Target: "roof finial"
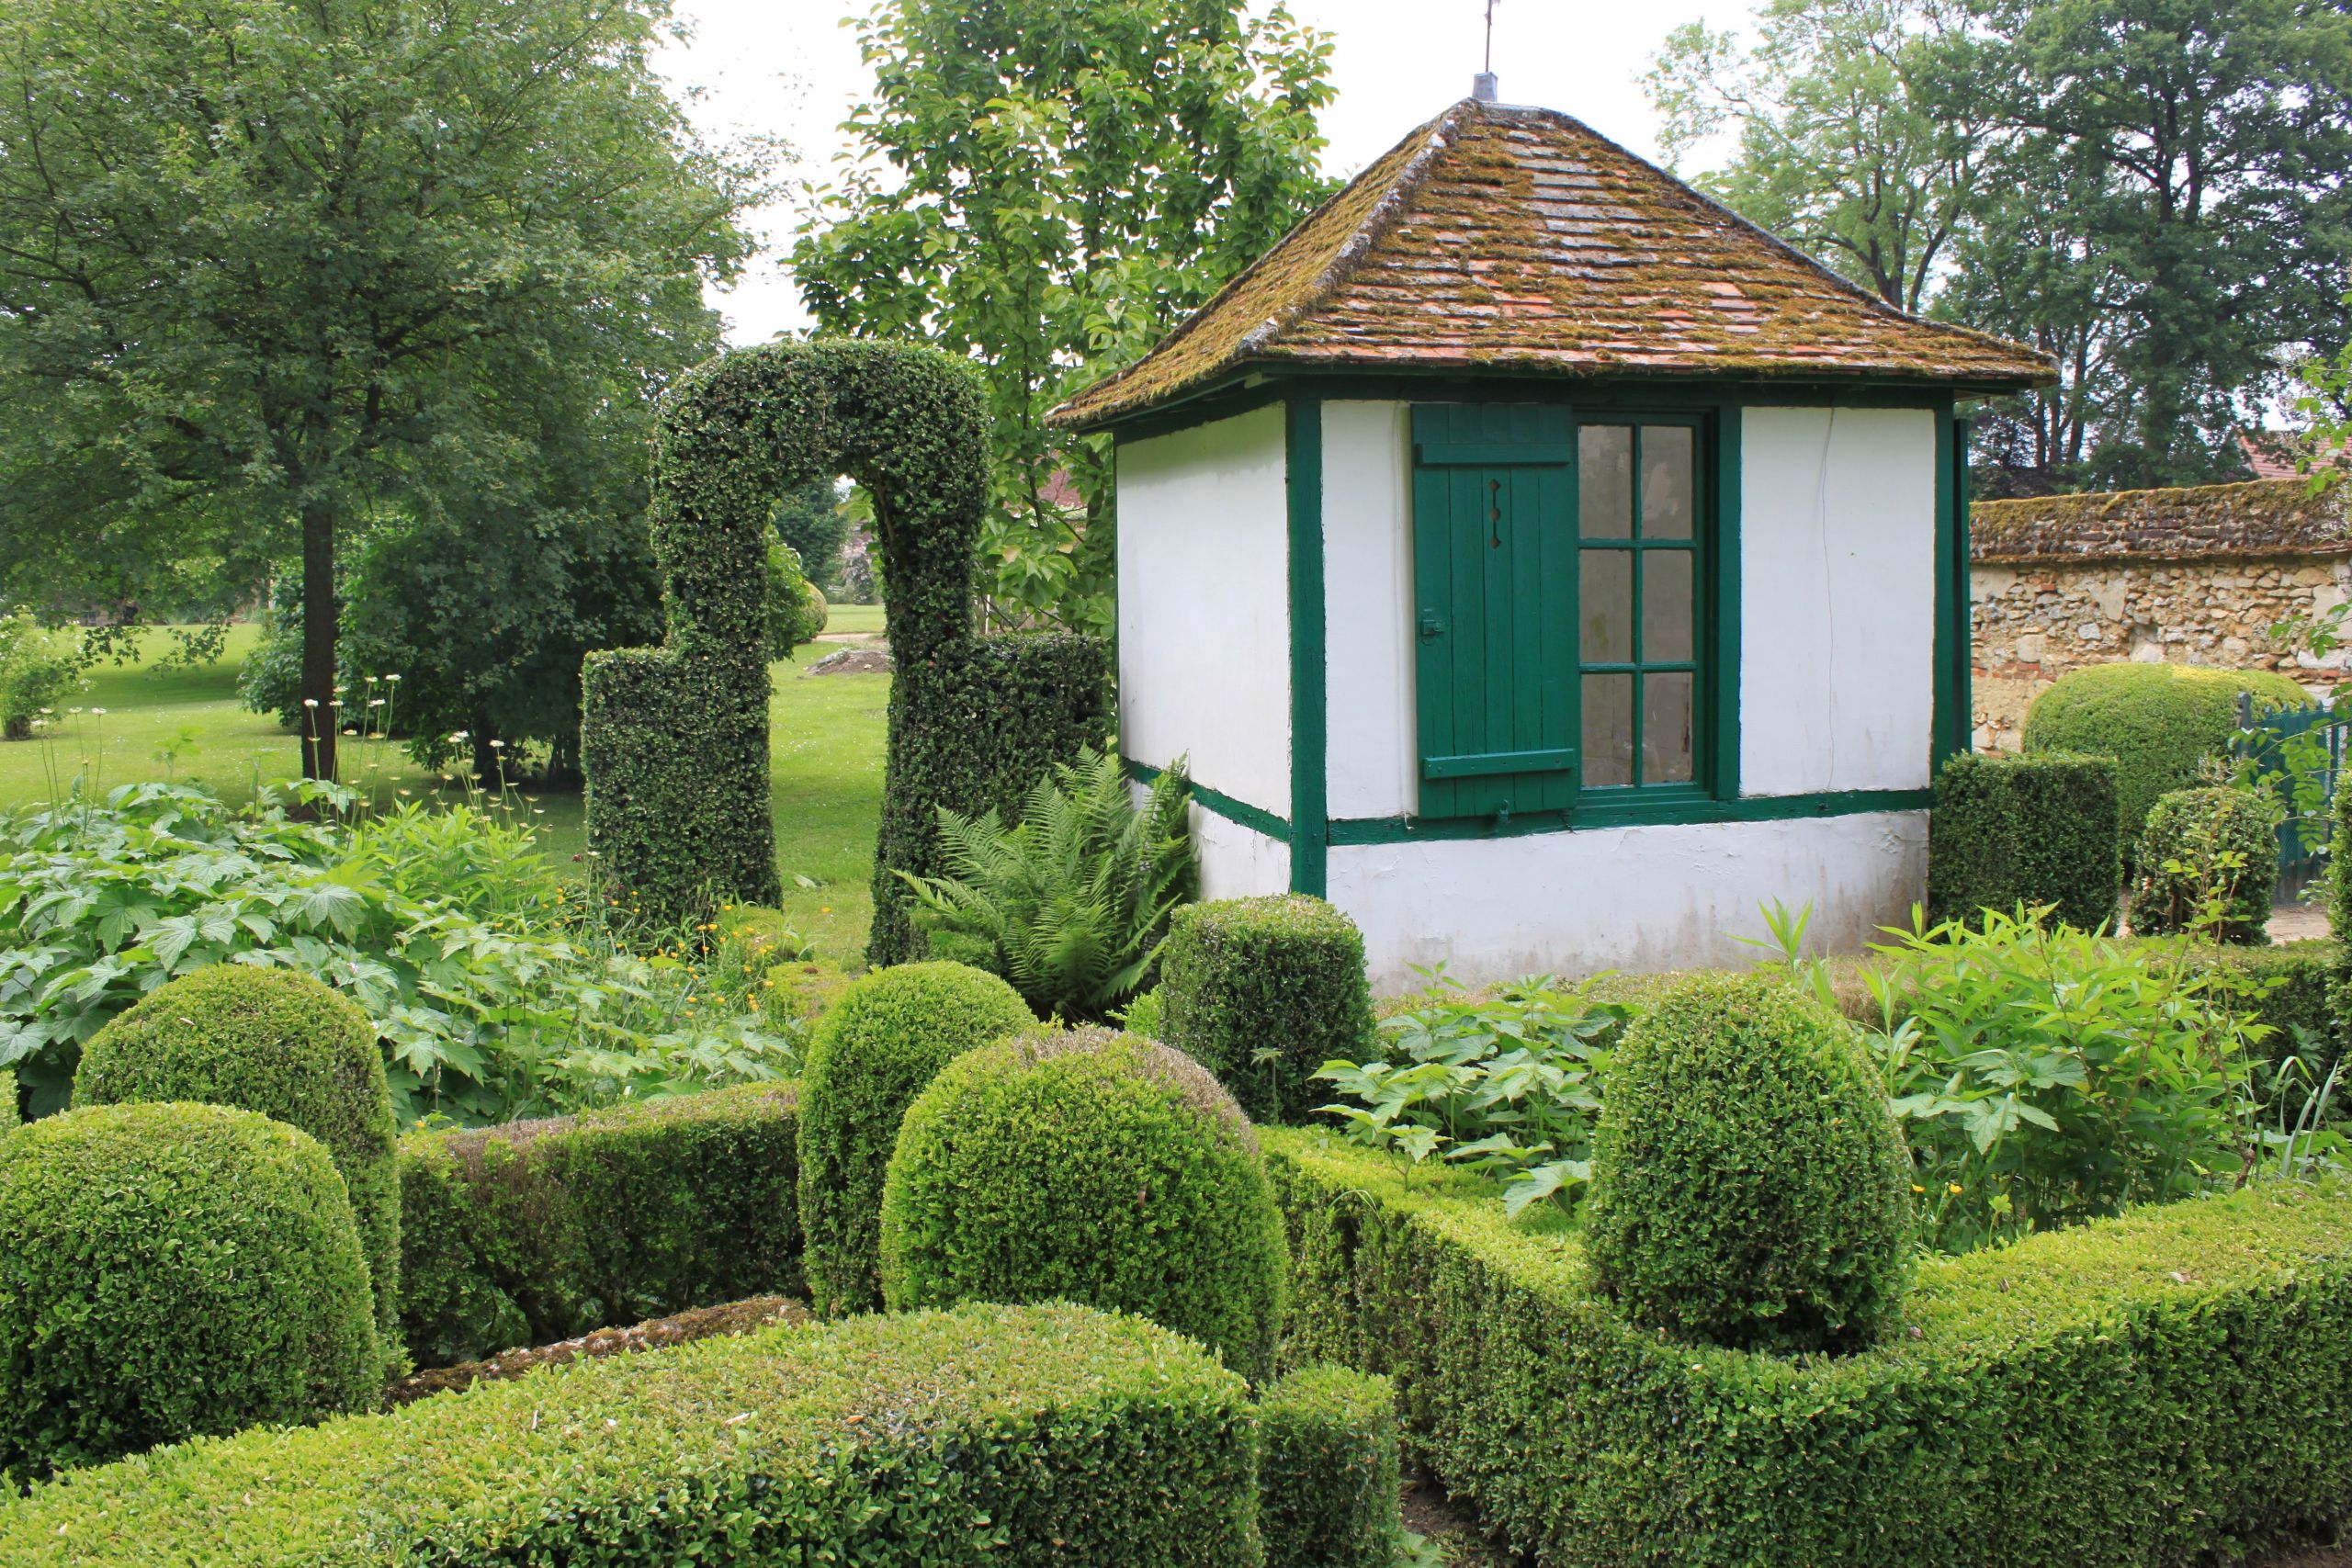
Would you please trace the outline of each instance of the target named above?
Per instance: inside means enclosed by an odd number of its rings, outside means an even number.
[[[1483,68],[1474,78],[1473,98],[1479,103],[1495,103],[1498,101],[1498,79],[1492,70],[1492,44],[1494,12],[1497,0],[1486,0],[1486,40]]]

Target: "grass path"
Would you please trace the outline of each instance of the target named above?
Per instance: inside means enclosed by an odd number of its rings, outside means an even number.
[[[155,669],[153,660],[96,668],[47,739],[0,744],[0,809],[44,802],[79,775],[92,777],[102,791],[127,783],[170,778],[198,782],[233,801],[250,800],[256,786],[300,775],[300,743],[269,716],[245,711],[236,697],[236,673],[256,637],[254,626],[234,626],[219,662],[167,671]],[[878,815],[889,676],[868,674],[806,678],[802,668],[832,649],[817,644],[774,666],[771,710],[773,805],[786,914],[828,957],[847,960],[861,956],[871,916],[870,879]],[[382,802],[427,797],[449,786],[413,764],[399,743],[345,741],[344,777]],[[540,822],[548,853],[561,863],[576,863],[584,852],[582,802],[577,795],[526,795],[516,806]],[[836,630],[879,630],[878,608],[850,605],[835,610]],[[164,639],[150,637],[147,653],[162,653]]]

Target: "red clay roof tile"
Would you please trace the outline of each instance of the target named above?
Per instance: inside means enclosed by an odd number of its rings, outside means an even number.
[[[1490,367],[1552,372],[1854,378],[2007,389],[2051,382],[2055,367],[2041,355],[1993,336],[1903,313],[1568,117],[1550,110],[1463,102],[1414,132],[1343,188],[1140,360],[1078,394],[1051,416],[1061,425],[1093,426],[1192,394],[1248,367],[1323,367],[1370,365],[1453,370]]]

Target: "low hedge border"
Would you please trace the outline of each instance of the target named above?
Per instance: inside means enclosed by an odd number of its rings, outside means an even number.
[[[1587,1263],[1565,1220],[1513,1224],[1476,1178],[1418,1173],[1317,1133],[1267,1129],[1261,1134],[1293,1237],[1293,1350],[1395,1377],[1410,1450],[1515,1551],[1544,1565],[1869,1562],[1883,1568],[2023,1568],[2052,1562],[2142,1568],[2229,1554],[2352,1508],[2352,1452],[2337,1438],[2352,1419],[2352,1185],[2268,1187],[2170,1206],[1962,1258],[1927,1261],[1894,1342],[1864,1355],[1781,1358],[1676,1344],[1635,1329],[1589,1292]]]
[[[669,1568],[681,1562],[855,1562],[883,1568],[971,1561],[1257,1568],[1255,1424],[1241,1382],[1195,1346],[1138,1320],[1060,1306],[980,1307],[764,1332],[571,1367],[424,1401],[395,1413],[178,1446],[43,1486],[0,1514],[0,1559],[17,1568],[290,1563],[563,1562],[578,1568]]]
[[[1261,1405],[1260,1517],[1269,1568],[1396,1568],[1402,1537],[1399,1447],[1394,1386],[1386,1378],[1321,1364],[1297,1369],[1267,1390]]]
[[[797,1181],[797,1085],[764,1084],[639,1102],[575,1117],[516,1122],[489,1129],[412,1133],[400,1145],[404,1337],[420,1367],[461,1363],[516,1346],[544,1344],[692,1307],[802,1290]]]
[[[1931,921],[1957,919],[1978,924],[1985,908],[2007,915],[2018,907],[2055,906],[2058,919],[2085,930],[2114,926],[2122,883],[2122,850],[2116,761],[2052,751],[2038,755],[1963,753],[1949,758],[1937,775],[1929,830],[1927,904]]]

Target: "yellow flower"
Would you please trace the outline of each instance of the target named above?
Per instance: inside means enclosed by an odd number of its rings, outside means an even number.
[[[1963,1190],[1962,1185],[1956,1182],[1949,1183],[1949,1192],[1953,1195],[1960,1195]]]
[[[1922,1194],[1927,1190],[1923,1185],[1915,1183],[1912,1187],[1912,1190],[1916,1193]]]

